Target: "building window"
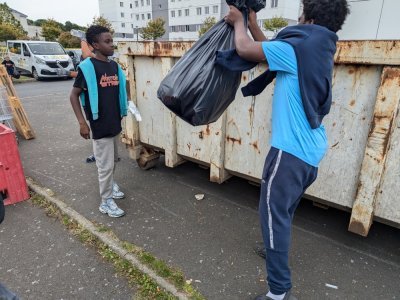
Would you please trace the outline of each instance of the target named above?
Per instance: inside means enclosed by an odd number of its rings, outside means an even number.
[[[124,28],[125,28],[125,23],[121,23],[121,27]]]
[[[149,7],[150,3],[150,0],[146,0],[146,3]]]
[[[136,7],[140,6],[138,5],[138,1],[135,1],[135,7]]]
[[[139,14],[136,15],[136,20],[139,21]]]
[[[271,8],[274,8],[278,7],[278,0],[271,0]]]
[[[148,20],[152,19],[151,18],[151,14],[149,12],[147,15]]]
[[[178,10],[178,17],[181,17],[182,15],[182,11],[180,10]]]
[[[185,9],[185,16],[189,16],[190,12],[189,9]]]
[[[124,18],[124,14],[125,13],[121,12],[121,18]]]
[[[196,9],[197,13],[197,15],[201,15],[202,13],[202,8],[200,7]]]
[[[144,0],[141,0],[141,6],[144,6]]]
[[[122,2],[120,2],[120,7],[124,7],[124,3]]]
[[[210,12],[209,8],[207,5],[205,8],[205,13],[207,16]]]
[[[175,11],[172,10],[171,13],[171,17],[174,18],[175,16]]]
[[[142,20],[145,20],[145,15],[143,13],[141,16]]]
[[[132,2],[130,5],[131,10],[133,7]]]
[[[214,14],[218,14],[219,7],[217,6],[213,6],[213,12]]]

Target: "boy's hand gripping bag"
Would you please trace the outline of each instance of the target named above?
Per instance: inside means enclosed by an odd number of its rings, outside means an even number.
[[[216,54],[218,50],[226,50],[234,48],[234,29],[223,20],[221,20],[197,41],[194,45],[174,66],[160,84],[157,94],[158,98],[172,111],[182,119],[194,126],[205,125],[217,121],[234,99],[241,81],[241,72],[233,72],[215,64]]]

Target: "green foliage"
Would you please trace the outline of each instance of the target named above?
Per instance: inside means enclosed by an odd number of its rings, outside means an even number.
[[[79,30],[86,31],[87,28],[79,25],[75,23],[69,22],[71,21],[66,21],[64,25],[63,26],[63,30],[69,32],[73,29]]]
[[[27,33],[23,28],[21,24],[13,15],[10,9],[6,3],[1,4],[0,2],[0,25],[4,25],[0,34],[4,37],[8,36],[9,34],[8,28],[11,26],[15,35],[15,38],[21,38],[26,37]]]
[[[17,35],[12,25],[8,24],[0,24],[0,41],[14,40],[17,39]]]
[[[28,25],[32,25],[30,26],[34,25],[34,21],[30,19],[27,19],[27,21]]]
[[[63,31],[61,27],[59,22],[58,22],[53,19],[49,19],[45,21],[42,26],[42,35],[46,40],[47,41],[56,41],[60,35]]]
[[[62,32],[59,37],[58,40],[59,43],[65,48],[80,48],[80,39],[71,35],[69,32]]]
[[[34,26],[38,26],[40,27],[48,20],[44,19],[37,19],[39,20],[35,20],[33,24]]]
[[[161,37],[165,34],[165,27],[164,29],[165,24],[165,20],[161,18],[156,18],[158,19],[151,20],[149,21],[147,26],[143,28],[142,29],[140,34],[143,39],[146,40],[156,40]]]
[[[263,25],[265,30],[275,32],[275,33],[280,29],[288,25],[288,23],[284,18],[280,17],[274,17],[271,19],[265,20]]]
[[[94,17],[93,20],[92,24],[91,24],[88,26],[94,25],[98,25],[103,26],[109,29],[112,35],[113,33],[114,35],[114,30],[110,21],[107,19],[101,16],[97,17]]]
[[[201,28],[198,33],[199,33],[199,37],[200,37],[205,34],[208,30],[216,24],[216,22],[217,22],[215,17],[207,17],[201,27]]]

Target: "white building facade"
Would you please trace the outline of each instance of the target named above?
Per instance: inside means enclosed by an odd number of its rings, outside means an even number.
[[[11,12],[16,19],[20,22],[24,30],[26,31],[29,38],[39,40],[43,40],[45,39],[41,36],[42,32],[42,28],[38,26],[28,25],[28,16],[18,11],[11,8]]]
[[[109,20],[112,24],[115,31],[115,40],[126,39],[141,40],[139,32],[141,28],[145,27],[150,20],[160,17],[164,19],[166,23],[165,27],[166,33],[160,40],[197,40],[199,37],[199,31],[206,18],[210,17],[214,17],[216,21],[221,20],[228,12],[229,8],[225,0],[99,0],[100,15]],[[261,27],[265,20],[275,17],[281,17],[287,20],[290,25],[294,24],[298,21],[299,14],[300,0],[267,0],[267,5],[265,9],[261,10],[258,14],[259,23]],[[274,34],[266,32],[268,36]]]
[[[400,0],[375,0],[353,1],[349,0],[351,12],[347,19],[343,28],[338,34],[341,40],[400,40],[400,19],[399,15],[400,9]]]
[[[115,39],[124,39],[128,38],[132,39],[134,35],[134,27],[133,2],[135,1],[129,0],[99,0],[99,6],[100,16],[104,17],[111,23],[115,33],[114,35]]]
[[[299,16],[301,15],[301,0],[267,0],[266,7],[257,13],[258,24],[262,29],[264,33],[267,37],[271,38],[275,33],[264,30],[263,24],[266,20],[271,19],[275,17],[281,17],[287,21],[289,25],[293,25],[297,24]]]
[[[228,11],[228,7],[225,1],[217,0],[169,0],[169,40],[195,40],[199,38],[199,31],[206,18],[213,17],[217,21],[224,17]]]

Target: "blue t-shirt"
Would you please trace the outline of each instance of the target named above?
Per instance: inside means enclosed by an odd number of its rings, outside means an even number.
[[[317,167],[327,151],[327,139],[324,126],[322,125],[316,129],[312,129],[306,117],[302,101],[298,77],[297,60],[293,47],[289,44],[281,41],[262,42],[263,50],[271,71],[277,71],[272,111],[272,133],[271,146],[291,154],[311,165]]]

